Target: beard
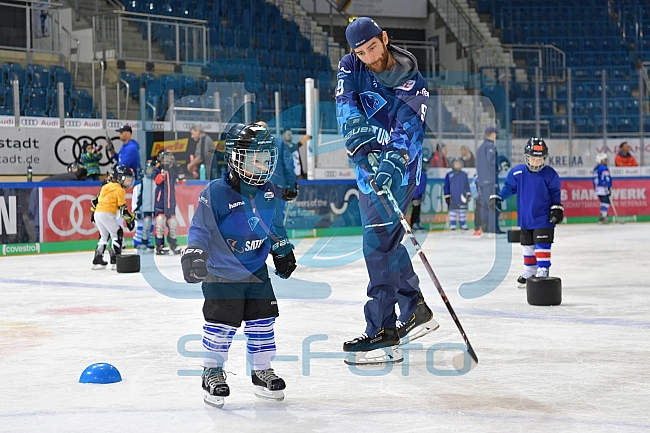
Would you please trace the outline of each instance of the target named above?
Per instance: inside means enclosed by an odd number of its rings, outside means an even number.
[[[389,57],[388,49],[382,42],[383,52],[380,58],[374,62],[366,65],[372,72],[377,72],[377,73],[385,71],[387,68]]]

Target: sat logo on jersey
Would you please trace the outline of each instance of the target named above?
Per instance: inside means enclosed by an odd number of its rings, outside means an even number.
[[[259,249],[264,243],[267,238],[266,237],[263,239],[253,240],[244,242],[244,244],[240,246],[237,245],[239,241],[230,239],[227,239],[227,242],[233,252],[241,254],[245,252],[253,251]]]

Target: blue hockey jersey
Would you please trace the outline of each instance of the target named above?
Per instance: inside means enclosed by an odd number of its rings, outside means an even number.
[[[556,227],[549,221],[551,205],[561,204],[561,181],[556,171],[551,166],[545,166],[538,172],[530,172],[525,164],[519,164],[511,169],[506,178],[505,183],[499,194],[504,200],[512,195],[517,194],[518,225],[523,229],[535,229]]]
[[[592,175],[594,187],[596,191],[597,195],[607,195],[607,190],[612,188],[612,181],[609,170],[608,166],[604,164],[598,164],[594,169]]]
[[[226,172],[222,178],[211,181],[203,190],[199,197],[197,210],[192,219],[188,232],[188,245],[201,248],[208,253],[207,270],[213,275],[233,281],[241,281],[247,279],[250,275],[264,266],[272,244],[279,240],[272,224],[275,212],[275,191],[273,185],[269,182],[258,188],[242,185],[252,192],[241,194],[232,188]]]
[[[418,71],[416,58],[406,50],[388,45],[397,63],[392,70],[379,73],[371,72],[355,54],[349,53],[341,59],[338,66],[336,94],[336,107],[339,130],[343,136],[343,127],[351,117],[361,114],[365,115],[374,130],[377,141],[372,151],[377,153],[393,150],[405,149],[409,156],[409,165],[403,184],[412,183],[419,184],[421,167],[422,145],[425,134],[425,119],[429,94],[427,82]],[[367,194],[373,191],[367,180],[371,174],[358,164],[356,168],[357,183],[361,191]]]
[[[452,170],[445,175],[444,186],[444,195],[450,195],[450,200],[449,209],[467,209],[467,195],[471,192],[467,173],[461,170],[459,173]],[[464,203],[462,197],[466,198]]]

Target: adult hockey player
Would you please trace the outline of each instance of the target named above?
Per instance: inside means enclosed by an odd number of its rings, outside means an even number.
[[[272,255],[278,277],[288,278],[296,268],[296,262],[289,239],[278,237],[274,230],[275,205],[274,186],[269,180],[276,166],[278,153],[274,140],[267,129],[254,123],[241,129],[236,138],[228,138],[226,142],[230,172],[209,183],[200,194],[197,208],[188,231],[188,247],[183,251],[181,261],[185,280],[190,283],[201,282],[204,296],[203,313],[205,324],[203,328],[203,347],[204,351],[202,385],[205,392],[204,403],[221,408],[230,392],[224,369],[233,336],[244,320],[244,333],[247,337],[247,358],[252,368],[251,376],[256,396],[277,401],[284,399],[285,382],[275,374],[270,361],[275,355],[274,323],[278,313],[278,307],[265,262],[268,255]]]
[[[103,259],[103,255],[110,235],[112,242],[111,263],[114,263],[113,257],[121,254],[122,246],[122,237],[118,233],[121,228],[118,221],[118,212],[127,224],[128,228],[132,230],[135,224],[134,217],[129,211],[126,204],[126,190],[133,185],[134,177],[133,169],[124,165],[117,165],[113,170],[111,181],[103,185],[96,202],[91,210],[94,212],[94,221],[100,233],[100,238],[98,242],[93,261],[93,269],[105,268],[107,264]]]
[[[606,153],[597,153],[596,160],[597,164],[593,171],[592,175],[594,187],[600,201],[600,215],[599,222],[602,224],[609,224],[608,211],[611,203],[610,202],[612,183],[610,172],[608,168],[608,158]]]
[[[360,17],[349,24],[346,30],[346,38],[353,51],[341,59],[338,66],[336,97],[337,116],[340,132],[344,138],[348,156],[355,165],[363,230],[363,250],[370,281],[367,288],[368,301],[365,306],[366,330],[361,336],[344,343],[344,351],[355,353],[350,363],[387,362],[399,362],[402,358],[396,347],[408,333],[411,340],[438,327],[419,289],[419,280],[413,269],[407,250],[401,243],[404,232],[396,214],[382,195],[389,189],[404,213],[419,183],[422,163],[422,142],[424,138],[424,122],[429,94],[426,82],[418,71],[416,58],[409,52],[390,44],[388,36],[372,18]],[[395,304],[399,304],[399,322],[395,310]],[[376,357],[370,352],[380,348]]]
[[[548,156],[548,147],[542,138],[530,138],[524,148],[526,163],[517,165],[511,169],[500,192],[491,196],[489,206],[491,210],[500,209],[502,201],[516,193],[517,199],[518,224],[521,228],[520,242],[523,247],[524,267],[524,272],[518,279],[519,287],[525,287],[527,279],[533,276],[541,277],[549,275],[549,269],[551,265],[551,245],[554,240],[554,227],[564,219],[564,209],[561,203],[561,181],[556,171],[551,167],[546,165],[546,160]]]
[[[175,188],[176,182],[185,182],[185,176],[182,167],[175,160],[173,153],[162,149],[157,155],[158,167],[153,170],[153,179],[157,186],[156,191],[154,208],[155,218],[156,254],[163,255],[168,253],[164,244],[165,226],[168,229],[167,238],[171,252],[175,254],[180,254],[181,248],[178,246],[176,232],[178,225],[175,215],[176,203]]]
[[[476,158],[477,176],[478,174],[477,184],[480,194],[480,212],[481,222],[480,226],[483,233],[503,233],[498,226],[498,211],[490,211],[489,206],[490,196],[495,194],[498,189],[498,157],[495,143],[497,135],[496,128],[491,126],[486,128],[484,141],[477,150]]]
[[[154,248],[152,236],[153,232],[153,221],[155,209],[154,206],[157,186],[153,178],[154,171],[159,165],[158,161],[151,160],[147,160],[145,164],[144,173],[140,182],[133,188],[132,205],[137,222],[136,231],[133,240],[135,247],[142,251],[146,251],[150,248]]]

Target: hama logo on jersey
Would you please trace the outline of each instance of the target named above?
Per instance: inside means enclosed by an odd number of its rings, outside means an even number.
[[[252,217],[248,219],[248,223],[251,229],[251,231],[254,231],[255,228],[259,222],[260,221],[259,218],[255,217]]]
[[[408,91],[412,90],[415,85],[415,80],[408,80],[401,85],[397,87],[395,87],[396,91],[397,89],[401,90]]]
[[[369,118],[371,118],[383,107],[387,104],[387,101],[381,96],[375,92],[364,92],[360,94],[361,103],[364,109]]]
[[[237,246],[238,240],[227,239],[227,242],[233,252],[240,253],[240,254],[246,252],[253,251],[259,249],[264,243],[267,238],[265,237],[264,239],[260,239],[256,240],[246,241],[243,246]]]
[[[233,203],[229,203],[229,209],[232,209],[239,206],[243,206],[244,204],[243,200],[238,202]]]

